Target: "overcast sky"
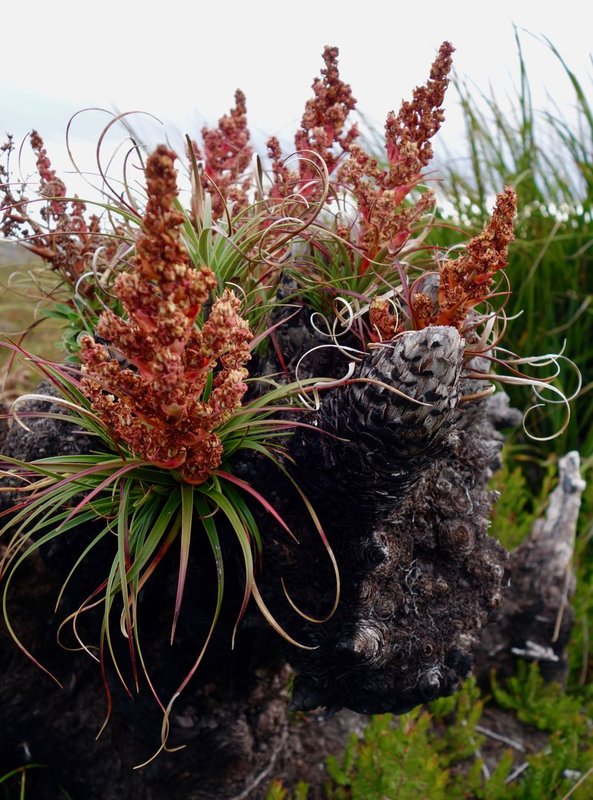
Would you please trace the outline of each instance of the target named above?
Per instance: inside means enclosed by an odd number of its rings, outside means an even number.
[[[500,0],[466,2],[371,0],[332,2],[321,0],[233,0],[205,2],[102,0],[96,3],[64,0],[29,0],[3,9],[2,72],[0,78],[0,132],[13,131],[17,140],[35,126],[45,138],[55,166],[67,168],[64,140],[67,121],[77,110],[90,106],[122,111],[141,109],[162,119],[171,138],[186,131],[196,135],[204,119],[213,122],[230,107],[236,87],[245,90],[251,127],[260,140],[273,133],[290,142],[321,64],[320,54],[325,43],[339,46],[341,76],[352,85],[359,109],[382,126],[386,114],[424,80],[440,43],[447,38],[456,46],[455,71],[487,93],[491,87],[502,100],[517,84],[518,65],[513,24],[519,28],[536,106],[544,106],[548,95],[563,109],[574,99],[568,79],[547,47],[534,37],[548,36],[586,85],[590,86],[593,10],[584,0],[564,0],[560,3]],[[83,168],[91,168],[94,142],[108,118],[92,112],[76,117],[72,130],[73,149]],[[442,139],[452,146],[461,133],[460,117],[451,88]],[[152,135],[155,142],[166,137],[154,122]]]

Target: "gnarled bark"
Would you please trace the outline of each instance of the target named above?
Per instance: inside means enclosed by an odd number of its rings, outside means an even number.
[[[316,425],[333,436],[318,436],[314,430],[298,435],[295,446],[301,475],[310,476],[308,490],[332,537],[344,586],[343,598],[335,616],[312,634],[319,648],[311,654],[298,655],[293,707],[304,709],[319,706],[352,708],[363,713],[403,712],[426,700],[451,693],[471,670],[472,654],[481,628],[500,599],[506,551],[486,533],[493,497],[485,486],[498,464],[502,439],[488,417],[488,401],[462,403],[463,394],[476,388],[462,377],[464,344],[455,328],[438,327],[406,334],[366,358],[355,375],[355,382],[331,393],[321,404]]]
[[[61,580],[92,533],[83,530],[59,538],[44,558],[31,559],[10,599],[15,626],[38,657],[61,675],[65,689],[58,689],[3,636],[0,654],[1,682],[0,770],[28,761],[52,765],[35,790],[38,800],[55,797],[60,783],[75,797],[136,800],[264,797],[266,783],[274,775],[320,783],[320,764],[327,750],[338,750],[360,718],[346,712],[324,723],[314,714],[291,720],[288,709],[345,708],[364,713],[403,710],[454,690],[469,672],[481,630],[502,598],[507,553],[486,532],[493,499],[486,483],[499,464],[502,437],[497,428],[515,420],[503,397],[465,399],[482,387],[463,378],[463,342],[453,328],[433,328],[403,335],[365,357],[350,381],[327,392],[315,417],[292,439],[293,473],[314,504],[336,556],[341,576],[341,600],[335,615],[320,625],[299,617],[284,596],[281,578],[298,607],[320,618],[331,608],[334,588],[332,567],[298,496],[277,470],[255,456],[234,464],[237,474],[250,479],[290,522],[301,542],[297,546],[257,507],[264,543],[264,562],[258,585],[276,617],[297,640],[317,649],[301,651],[284,643],[251,608],[239,629],[236,650],[230,651],[230,636],[241,600],[241,569],[233,582],[231,564],[241,562],[228,537],[223,537],[227,570],[227,590],[219,626],[200,670],[175,707],[171,722],[171,744],[186,744],[184,751],[161,755],[141,772],[131,769],[155,749],[160,728],[159,712],[146,685],[132,702],[112,679],[115,712],[99,741],[93,739],[102,719],[103,692],[96,664],[83,655],[61,652],[55,643],[56,622],[49,611]],[[170,648],[168,638],[176,589],[174,556],[169,554],[140,607],[152,678],[166,693],[175,689],[185,664],[190,664],[205,637],[214,603],[215,580],[196,531],[176,643]],[[64,451],[63,435],[71,436],[68,447],[88,449],[86,438],[41,419],[29,421],[31,435],[12,426],[3,448],[8,455],[31,457]],[[108,550],[95,556],[66,599],[66,611],[98,584],[113,553]],[[288,661],[297,673],[290,697]],[[90,617],[86,633],[96,630],[97,620]],[[308,332],[306,347],[316,336]]]

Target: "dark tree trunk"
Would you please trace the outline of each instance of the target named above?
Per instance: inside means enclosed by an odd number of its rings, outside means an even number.
[[[63,651],[55,642],[57,623],[100,582],[112,553],[109,545],[80,571],[57,618],[51,613],[58,587],[93,532],[85,529],[69,533],[23,566],[8,599],[15,629],[41,662],[61,678],[61,690],[17,649],[4,631],[0,650],[0,772],[28,762],[49,765],[36,775],[35,800],[56,799],[62,785],[75,800],[262,798],[272,776],[321,786],[323,757],[342,748],[350,731],[361,729],[365,714],[387,711],[399,713],[427,700],[453,692],[470,672],[475,651],[482,670],[495,651],[496,659],[538,638],[517,633],[519,599],[536,592],[548,615],[568,598],[570,552],[565,548],[550,575],[555,594],[533,581],[533,568],[550,548],[545,523],[509,564],[513,576],[520,574],[495,633],[479,635],[501,600],[509,572],[506,552],[486,533],[493,497],[486,484],[500,462],[501,428],[517,422],[503,395],[472,400],[484,386],[463,378],[463,342],[453,328],[434,328],[404,335],[364,358],[350,383],[327,391],[317,412],[305,419],[311,426],[290,440],[293,475],[314,503],[336,556],[341,580],[341,600],[334,616],[318,624],[298,616],[285,597],[283,584],[295,604],[310,616],[325,617],[334,602],[334,575],[329,558],[298,495],[274,467],[255,457],[235,464],[236,474],[248,478],[279,509],[299,538],[298,546],[257,507],[264,540],[264,556],[258,583],[270,609],[292,637],[315,650],[294,648],[282,640],[251,607],[240,626],[234,651],[229,645],[242,593],[240,558],[230,540],[224,544],[229,577],[236,563],[236,579],[229,578],[220,623],[200,669],[173,709],[170,742],[185,749],[161,755],[141,770],[131,769],[152,754],[158,745],[161,714],[146,685],[130,700],[110,674],[114,712],[99,740],[94,739],[104,716],[104,692],[97,664],[85,654]],[[167,644],[175,593],[175,555],[170,552],[140,604],[141,623],[151,675],[164,697],[173,692],[202,645],[215,604],[214,571],[196,530],[185,597],[175,645]],[[13,425],[6,435],[3,453],[24,458],[89,449],[90,441],[62,424],[41,419],[30,422],[31,434]],[[567,547],[574,528],[581,488],[576,466],[561,479],[566,502],[553,500],[556,515],[564,520]],[[557,628],[555,653],[566,640],[571,615],[566,608]],[[306,336],[293,347],[297,356],[316,340],[293,323],[293,338]],[[98,620],[89,615],[80,634],[95,642]]]

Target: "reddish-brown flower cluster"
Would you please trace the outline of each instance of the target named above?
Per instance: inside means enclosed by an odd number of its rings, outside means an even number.
[[[48,200],[48,206],[41,211],[42,215],[46,218],[50,216],[58,222],[66,211],[67,203],[63,198],[67,196],[66,186],[53,169],[42,139],[37,131],[32,131],[30,138],[31,146],[36,156],[36,165],[40,177],[39,194]]]
[[[297,186],[307,194],[313,192],[312,187],[307,187],[307,182],[316,179],[315,166],[308,161],[307,154],[316,154],[324,162],[330,175],[334,170],[342,153],[350,150],[352,144],[359,134],[356,124],[346,130],[346,124],[349,112],[357,106],[349,84],[344,83],[339,76],[338,63],[339,48],[326,46],[323,53],[325,68],[321,70],[322,78],[316,78],[311,86],[315,96],[307,101],[300,128],[295,137],[295,148],[298,153],[302,153],[298,173],[289,171],[284,164],[279,143],[276,137],[271,138],[267,145],[275,180],[270,196],[278,198],[285,197],[294,192]],[[336,145],[341,149],[336,153]]]
[[[348,151],[358,134],[358,130],[356,124],[345,131],[346,122],[350,111],[354,110],[356,103],[350,85],[343,82],[339,77],[338,62],[339,48],[326,46],[323,53],[325,68],[321,70],[322,79],[316,78],[312,86],[315,96],[307,101],[300,128],[295,137],[295,146],[297,151],[313,150],[325,161],[330,174],[335,168],[338,158],[333,148],[334,144],[338,144],[342,151]]]
[[[0,179],[7,179],[0,184],[1,208],[0,229],[6,238],[19,238],[29,250],[42,258],[71,283],[75,284],[78,279],[88,268],[88,260],[101,248],[104,260],[108,260],[115,250],[114,240],[100,234],[99,218],[95,215],[85,218],[86,206],[80,199],[68,200],[66,186],[53,169],[41,136],[34,130],[29,138],[36,157],[36,164],[40,179],[38,192],[40,197],[46,199],[46,204],[41,208],[37,220],[33,214],[34,206],[24,194],[23,190],[18,191],[9,183],[7,170],[0,166]],[[13,149],[12,137],[1,149],[9,156]],[[90,290],[91,284],[86,284],[80,287],[82,294]]]
[[[233,214],[239,213],[248,203],[249,178],[244,177],[254,152],[249,143],[250,135],[247,125],[245,94],[238,89],[235,94],[235,106],[228,115],[221,116],[217,128],[211,129],[204,127],[202,131],[203,153],[196,142],[192,142],[195,155],[204,162],[203,187],[212,196],[212,210],[214,218],[220,218],[224,212],[225,203],[231,203]]]
[[[391,254],[396,254],[410,236],[412,224],[434,204],[433,192],[425,192],[415,205],[402,209],[401,204],[420,179],[422,170],[429,162],[432,155],[431,139],[439,129],[444,117],[442,106],[448,82],[447,76],[451,68],[454,49],[449,42],[441,44],[437,58],[431,68],[430,77],[426,85],[415,88],[412,102],[403,102],[397,116],[393,112],[387,117],[385,143],[388,166],[385,170],[376,160],[357,145],[351,146],[349,157],[340,169],[339,176],[341,183],[354,194],[359,214],[357,244],[367,257],[361,268],[363,272],[380,250],[385,249]]]
[[[378,341],[381,342],[392,340],[403,328],[397,317],[393,312],[393,308],[387,299],[383,298],[376,298],[371,303],[369,311],[369,323],[371,330],[369,338],[372,342]]]
[[[431,325],[447,325],[463,329],[471,309],[488,298],[494,281],[494,274],[507,265],[508,245],[513,241],[513,222],[516,211],[516,192],[508,186],[499,195],[490,221],[479,235],[470,240],[463,254],[458,259],[447,259],[440,265],[437,303],[427,293],[417,292],[412,299],[412,313],[417,327],[422,328]]]
[[[425,85],[414,89],[413,100],[403,102],[397,115],[389,113],[386,123],[386,148],[389,165],[388,183],[392,187],[404,188],[407,184],[414,185],[418,178],[422,169],[428,165],[433,155],[431,139],[438,131],[444,119],[444,113],[442,106],[449,81],[448,76],[452,66],[453,45],[444,41],[431,68],[429,79]]]
[[[114,292],[124,305],[127,316],[124,320],[110,311],[103,312],[97,327],[97,334],[108,342],[109,348],[86,335],[81,341],[81,359],[83,363],[83,389],[98,414],[134,454],[164,468],[178,468],[185,482],[201,484],[222,461],[223,447],[215,431],[239,407],[246,388],[247,371],[244,366],[250,357],[249,344],[252,337],[248,324],[239,314],[239,300],[228,290],[213,303],[209,316],[200,329],[195,326],[196,318],[217,282],[210,268],[192,269],[178,230],[184,218],[173,206],[177,193],[175,154],[161,145],[147,160],[146,171],[148,200],[141,234],[137,240],[132,272],[121,273],[114,283]]]

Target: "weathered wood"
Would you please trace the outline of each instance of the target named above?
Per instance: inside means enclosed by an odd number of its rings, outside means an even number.
[[[508,564],[509,585],[505,592],[496,620],[482,632],[477,669],[484,674],[493,668],[503,675],[512,673],[517,658],[538,661],[543,674],[549,680],[564,681],[567,672],[566,649],[574,619],[570,598],[574,593],[576,581],[572,564],[578,515],[585,484],[580,475],[578,453],[570,452],[558,461],[559,477],[558,484],[551,494],[545,516],[536,520],[528,537],[511,555]]]

